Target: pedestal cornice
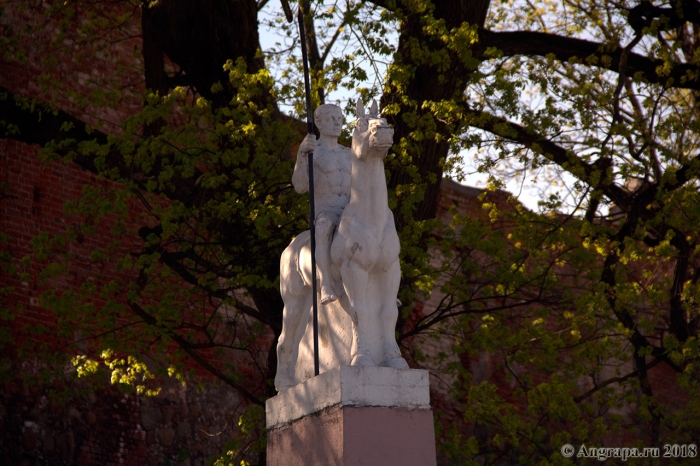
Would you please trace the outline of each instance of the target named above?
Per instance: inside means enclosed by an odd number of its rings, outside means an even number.
[[[430,409],[429,380],[429,372],[424,370],[400,370],[382,367],[350,366],[339,366],[268,399],[266,403],[266,425],[268,429],[276,428],[333,406],[349,406],[360,407],[369,406],[390,407],[406,409]]]

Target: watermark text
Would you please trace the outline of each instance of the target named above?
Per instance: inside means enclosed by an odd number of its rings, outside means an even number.
[[[569,444],[564,444],[561,449],[561,454],[568,458],[576,456],[578,458],[594,458],[601,462],[611,458],[618,459],[625,461],[631,458],[658,458],[662,457],[667,458],[692,458],[696,457],[698,453],[698,447],[694,444],[684,444],[664,445],[663,448],[653,447],[638,448],[616,447],[599,447],[587,446],[583,444],[577,449],[573,446]]]

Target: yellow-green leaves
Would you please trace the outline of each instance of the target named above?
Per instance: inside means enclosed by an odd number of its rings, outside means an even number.
[[[71,361],[76,371],[78,377],[87,377],[97,374],[101,364],[110,371],[110,378],[111,384],[118,384],[132,388],[138,395],[153,396],[159,395],[160,387],[150,388],[146,383],[149,379],[154,379],[154,374],[149,371],[145,363],[141,362],[135,357],[131,355],[124,357],[117,357],[113,350],[107,349],[100,354],[100,360],[94,360],[82,355],[74,356]],[[173,370],[172,375],[176,375]]]

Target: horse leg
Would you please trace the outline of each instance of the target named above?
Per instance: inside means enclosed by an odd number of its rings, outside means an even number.
[[[295,375],[299,349],[299,343],[303,337],[307,321],[304,317],[308,315],[305,304],[307,300],[303,296],[297,299],[286,299],[283,314],[283,328],[278,341],[277,349],[278,367],[275,379],[275,386],[278,391],[282,391],[292,387],[299,383]]]
[[[308,316],[307,301],[307,295],[311,293],[311,288],[306,286],[294,262],[299,248],[293,247],[294,241],[282,254],[280,271],[281,295],[284,303],[283,316],[283,328],[278,340],[277,351],[278,366],[275,381],[275,386],[278,391],[283,391],[298,384],[295,374],[300,342],[306,327],[306,321],[303,317]]]
[[[341,266],[341,275],[343,284],[350,306],[349,313],[353,323],[353,338],[351,350],[351,365],[370,366],[376,365],[370,354],[366,341],[368,334],[370,320],[365,302],[365,295],[367,286],[368,274],[360,265],[349,260],[345,260]]]
[[[398,317],[397,296],[400,284],[400,266],[397,259],[390,267],[388,271],[381,274],[380,285],[386,292],[383,297],[379,314],[380,337],[383,339],[383,359],[382,366],[398,369],[409,369],[408,364],[402,356],[395,337],[395,328]]]

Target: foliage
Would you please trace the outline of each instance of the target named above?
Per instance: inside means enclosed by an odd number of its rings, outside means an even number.
[[[249,458],[254,458],[265,451],[266,443],[266,435],[261,426],[264,422],[265,415],[263,407],[258,406],[252,406],[238,418],[238,426],[242,437],[232,439],[228,442],[221,455],[211,461],[212,466],[250,466]]]
[[[315,104],[360,95],[365,101],[381,92],[382,112],[395,127],[395,144],[385,165],[402,246],[402,313],[396,334],[414,365],[431,368],[445,383],[462,418],[454,425],[439,425],[441,455],[452,464],[566,464],[558,449],[565,443],[603,446],[615,438],[641,447],[690,442],[698,435],[698,337],[700,288],[698,162],[698,5],[690,1],[521,0],[321,2],[304,1]],[[239,423],[241,434],[215,464],[244,463],[250,451],[263,452],[262,400],[272,392],[269,381],[276,367],[272,347],[281,329],[282,306],[278,294],[278,256],[292,237],[306,228],[306,204],[289,187],[292,145],[302,138],[293,119],[304,116],[297,33],[271,3],[259,2],[262,27],[281,38],[261,54],[257,35],[235,38],[238,49],[206,49],[207,58],[223,57],[216,72],[198,73],[173,37],[156,27],[172,12],[157,4],[143,6],[145,92],[141,109],[119,120],[117,130],[77,132],[73,119],[42,143],[44,157],[73,160],[98,173],[100,182],[84,188],[82,199],[65,207],[74,222],[62,237],[38,236],[33,245],[46,287],[41,304],[56,315],[60,336],[69,339],[78,328],[90,344],[74,357],[80,374],[94,372],[101,354],[120,380],[132,384],[149,374],[183,374],[189,357],[240,393],[252,406]],[[63,26],[53,42],[75,33],[90,48],[118,38],[127,17],[64,2],[53,4],[45,14]],[[439,182],[445,177],[466,179],[468,157],[474,154],[477,171],[489,176],[488,189],[479,197],[480,213],[438,210]],[[78,290],[57,286],[77,262],[71,247],[106,227],[114,234],[111,244],[91,250],[88,266],[95,276]],[[107,108],[120,100],[108,89],[104,94],[81,90],[79,108]],[[521,192],[538,190],[539,210],[532,212],[498,189],[519,184]],[[195,14],[210,15],[220,35],[232,34],[228,21],[245,28],[243,15],[227,17],[201,6]],[[24,61],[21,43],[10,34],[2,43],[7,60]],[[7,111],[1,123],[21,139],[22,130]],[[59,76],[45,76],[41,85],[67,92]],[[150,52],[171,58],[173,65],[152,61]],[[89,19],[77,34],[72,24],[83,14]],[[438,304],[418,311],[415,300]],[[125,75],[136,71],[126,62]]]

